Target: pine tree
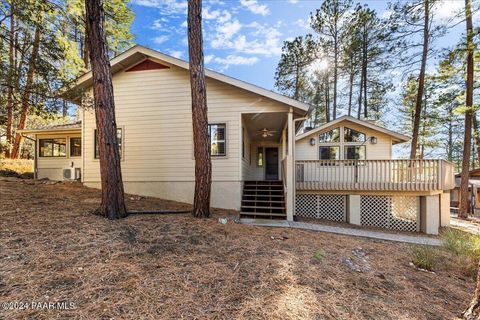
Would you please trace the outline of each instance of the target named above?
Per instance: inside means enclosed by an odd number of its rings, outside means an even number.
[[[282,50],[282,54],[276,70],[275,79],[275,86],[283,93],[297,100],[301,100],[306,101],[305,97],[307,92],[308,82],[308,69],[317,57],[317,45],[310,34],[305,36],[306,37],[300,36],[291,41],[285,41]]]
[[[188,35],[189,57],[189,63],[192,109],[192,117],[194,144],[195,170],[195,186],[192,216],[199,218],[206,218],[210,216],[211,175],[212,171],[211,166],[210,149],[208,133],[208,115],[204,66],[202,27],[202,0],[188,0]]]
[[[112,76],[108,54],[105,31],[105,15],[102,0],[86,0],[86,27],[93,81],[93,89],[95,113],[100,159],[100,170],[102,193],[102,201],[98,213],[103,216],[109,219],[119,219],[127,216],[127,212],[124,200],[124,191],[117,137],[117,129],[115,115],[115,109]]]
[[[30,114],[47,116],[62,111],[65,115],[69,106],[60,96],[61,88],[68,88],[81,73],[86,71],[84,26],[85,8],[82,0],[64,0],[56,2],[44,1],[27,1],[12,0],[1,2],[3,17],[0,15],[0,39],[0,62],[2,66],[0,73],[3,80],[0,84],[0,120],[0,130],[6,137],[8,147],[4,148],[7,156],[19,156],[23,138],[15,134],[16,130],[23,128]],[[109,13],[106,23],[107,35],[109,39],[109,56],[111,57],[130,46],[132,37],[129,30],[133,17],[131,10],[123,0],[106,1]]]
[[[319,35],[321,44],[326,50],[324,51],[332,63],[333,85],[333,95],[332,116],[333,120],[337,118],[337,105],[339,74],[339,70],[340,54],[342,50],[342,44],[341,39],[346,28],[349,12],[352,7],[352,0],[325,0],[317,11],[311,15],[311,26]]]
[[[468,192],[469,184],[470,159],[472,130],[472,119],[474,115],[473,102],[474,70],[474,50],[472,14],[471,5],[471,0],[465,0],[466,30],[467,67],[466,76],[465,118],[464,133],[464,144],[460,188],[459,192],[460,196],[460,201],[459,205],[458,216],[462,218],[468,218],[469,200]],[[480,303],[478,299],[480,298],[480,283],[479,281],[476,297],[477,301],[476,302],[477,306],[473,306],[474,303],[472,301],[472,313],[476,312],[478,317],[480,309]]]

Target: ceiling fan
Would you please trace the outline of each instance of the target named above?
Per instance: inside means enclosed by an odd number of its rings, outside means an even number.
[[[268,130],[267,128],[263,128],[263,129],[257,131],[258,136],[259,135],[261,135],[262,138],[267,138],[272,136],[278,131],[272,130]]]

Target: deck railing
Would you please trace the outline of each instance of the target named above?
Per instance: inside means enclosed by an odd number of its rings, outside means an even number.
[[[421,191],[448,190],[454,188],[453,164],[443,160],[298,160],[296,164],[296,189],[301,190],[363,190],[386,191]]]

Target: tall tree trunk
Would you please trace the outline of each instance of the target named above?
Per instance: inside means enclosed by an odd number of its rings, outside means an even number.
[[[83,38],[84,41],[82,49],[83,60],[85,65],[85,68],[89,68],[88,67],[90,63],[90,50],[89,52],[90,43],[94,44],[93,43],[95,42],[90,42],[88,38],[89,36],[87,30]],[[87,12],[85,12],[85,22],[88,16]],[[107,53],[108,55],[108,50]]]
[[[361,77],[360,81],[359,92],[358,102],[357,117],[359,119],[361,119],[362,109],[362,98],[363,92],[364,78],[363,65],[362,68]],[[362,60],[363,62],[363,58],[362,56]]]
[[[480,317],[480,262],[479,262],[477,274],[477,278],[476,287],[474,294],[474,296],[468,308],[464,311],[463,315],[464,319],[471,320],[478,320]]]
[[[294,94],[293,99],[298,100],[299,95],[299,91],[300,73],[299,66],[297,63],[296,68],[295,85]],[[202,53],[203,55],[203,50]]]
[[[27,77],[23,94],[21,100],[21,108],[19,122],[17,126],[17,130],[21,130],[25,128],[26,121],[28,114],[30,106],[31,93],[33,88],[35,72],[36,72],[36,63],[38,56],[39,49],[42,29],[41,26],[44,14],[40,12],[41,16],[35,29],[33,46],[27,73]],[[21,134],[16,133],[15,139],[11,156],[12,158],[17,159],[20,154],[20,150],[23,138]]]
[[[338,38],[337,40],[338,35],[338,31],[336,30],[335,29],[334,40],[334,68],[333,73],[334,71],[333,78],[333,120],[337,119],[336,118],[337,112],[337,92],[338,72]],[[336,21],[335,25],[335,27],[337,23]]]
[[[66,100],[63,100],[62,107],[62,115],[65,119],[68,115],[68,105]]]
[[[476,114],[476,112],[475,112],[472,117],[473,122],[474,136],[475,140],[475,144],[477,156],[476,158],[480,161],[480,131]]]
[[[348,110],[348,116],[351,116],[352,112],[352,103],[353,91],[354,73],[353,66],[350,71],[349,80],[349,91]]]
[[[473,96],[474,74],[474,54],[473,29],[471,7],[471,0],[465,0],[466,23],[467,35],[467,70],[466,93],[466,106],[464,132],[464,143],[460,190],[460,200],[458,216],[462,218],[468,218],[468,213],[469,201],[468,197],[470,152],[471,148],[471,139],[473,111]]]
[[[6,138],[7,142],[5,155],[7,159],[11,157],[12,140],[13,123],[14,101],[13,91],[14,85],[14,74],[16,71],[16,67],[14,62],[15,32],[15,12],[14,1],[12,0],[10,6],[10,28],[9,51],[9,69],[8,78],[7,101],[7,110],[6,133]]]
[[[325,80],[324,78],[325,84],[325,109],[326,121],[327,123],[331,121],[330,104],[330,87],[328,69],[325,74]]]
[[[418,83],[418,89],[415,107],[414,119],[412,139],[411,146],[410,159],[415,159],[417,151],[419,130],[421,113],[424,87],[425,81],[426,64],[427,60],[429,40],[429,22],[430,18],[429,7],[429,0],[424,0],[424,10],[425,14],[424,17],[423,48],[422,55],[421,66]]]
[[[119,219],[127,216],[127,212],[124,200],[124,191],[117,137],[117,128],[115,114],[114,94],[113,90],[111,68],[108,56],[105,32],[105,18],[102,0],[85,0],[86,14],[86,29],[88,36],[89,48],[92,48],[89,52],[93,79],[93,90],[98,142],[99,148],[102,195],[102,201],[97,213],[109,219]]]
[[[367,27],[368,26],[364,25],[363,36],[363,58],[362,69],[364,81],[363,82],[363,88],[364,110],[364,120],[368,119],[368,110],[367,83],[367,72],[368,54],[367,33]]]
[[[210,148],[208,134],[208,119],[204,65],[202,27],[201,15],[202,11],[202,0],[188,0],[188,35],[189,61],[191,92],[192,108],[192,116],[194,147],[195,165],[195,189],[192,216],[200,218],[209,217],[210,213],[211,177],[211,167]]]
[[[448,116],[449,114],[448,121],[448,126],[447,151],[447,160],[451,162],[453,161],[453,118],[452,120],[453,114],[453,109],[451,105],[449,105],[448,110]]]

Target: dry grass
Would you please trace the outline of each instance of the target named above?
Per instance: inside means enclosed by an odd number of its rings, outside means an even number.
[[[230,222],[226,225],[219,224],[216,218],[232,213],[217,209],[212,219],[194,219],[187,215],[133,215],[119,221],[109,221],[91,214],[99,203],[100,191],[86,188],[76,183],[44,184],[12,178],[0,178],[0,301],[66,301],[75,303],[75,310],[14,310],[0,311],[0,319],[111,319],[369,319],[451,319],[457,317],[467,304],[474,287],[473,280],[457,272],[439,268],[433,273],[419,271],[409,265],[410,259],[408,245],[329,234],[287,229],[272,229],[240,225]],[[128,207],[135,210],[150,209],[185,208],[189,205],[155,199],[129,197]],[[347,258],[356,261],[351,251],[359,248],[367,254],[370,271],[352,272],[342,261]]]
[[[19,159],[0,159],[0,176],[7,176],[28,177],[33,177],[33,160]]]

